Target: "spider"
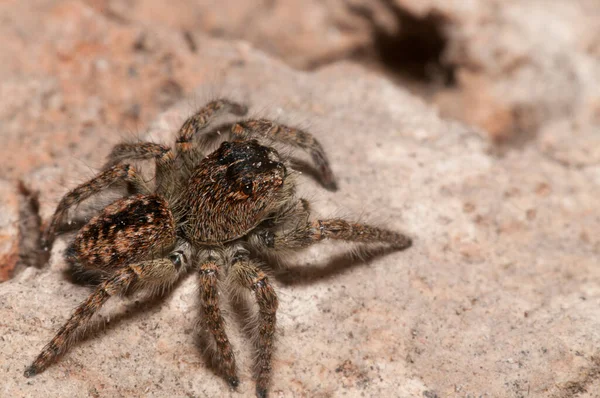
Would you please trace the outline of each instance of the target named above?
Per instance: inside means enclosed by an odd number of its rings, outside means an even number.
[[[385,244],[392,249],[405,249],[411,245],[411,239],[403,234],[339,218],[311,220],[309,202],[296,196],[296,174],[290,161],[267,143],[277,143],[305,150],[310,154],[325,187],[336,190],[336,183],[327,158],[319,142],[310,133],[263,119],[252,119],[230,124],[228,139],[212,152],[205,155],[206,137],[216,133],[215,120],[225,115],[244,116],[248,107],[226,99],[220,99],[208,103],[182,124],[173,147],[149,142],[121,143],[114,147],[102,171],[93,178],[68,192],[60,201],[43,238],[45,249],[50,249],[69,210],[85,200],[119,183],[128,183],[129,193],[105,207],[79,230],[65,252],[66,260],[80,270],[99,273],[101,278],[97,287],[79,306],[23,374],[28,378],[42,372],[58,358],[108,299],[137,287],[168,288],[186,272],[194,271],[199,279],[202,324],[214,339],[215,353],[227,381],[234,389],[239,383],[234,354],[225,329],[225,322],[219,306],[218,281],[250,291],[257,303],[257,324],[254,329],[256,396],[266,398],[271,377],[278,298],[262,266],[259,254],[285,255],[326,239]],[[145,181],[132,162],[145,160],[155,162],[154,177],[151,182]]]

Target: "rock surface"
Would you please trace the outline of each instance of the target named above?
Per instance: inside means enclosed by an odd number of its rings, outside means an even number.
[[[575,119],[578,124],[600,127],[600,9],[596,0],[513,0],[452,1],[444,0],[346,0],[308,1],[304,0],[248,2],[243,0],[223,0],[217,3],[178,0],[166,10],[163,1],[93,1],[97,10],[116,19],[172,29],[189,38],[196,32],[224,38],[247,40],[255,46],[297,68],[310,70],[345,59],[354,59],[382,72],[427,98],[447,115],[479,127],[494,141],[513,145],[536,139],[537,133],[544,134],[556,122]]]
[[[324,192],[308,178],[303,180],[303,191],[315,200],[316,213],[325,216],[342,213],[377,221],[415,236],[414,248],[343,269],[327,264],[335,245],[321,245],[299,257],[291,275],[276,282],[281,299],[280,334],[272,391],[274,396],[432,396],[466,395],[509,396],[566,396],[576,389],[592,392],[600,386],[591,375],[598,371],[597,348],[600,327],[600,284],[597,198],[600,193],[599,169],[595,165],[572,168],[549,158],[533,147],[496,158],[474,130],[442,120],[421,101],[385,80],[347,63],[308,74],[294,71],[246,46],[202,40],[203,62],[221,72],[215,83],[222,95],[232,95],[253,105],[250,112],[309,127],[328,149],[341,184],[339,193]],[[14,396],[162,396],[215,396],[228,391],[224,382],[210,371],[195,348],[193,332],[197,313],[197,288],[191,276],[166,299],[149,305],[123,304],[109,306],[105,314],[110,326],[72,349],[59,363],[33,379],[24,379],[21,372],[89,290],[69,284],[60,270],[64,268],[59,244],[47,270],[30,269],[0,286],[0,315],[2,321],[3,395]],[[174,129],[212,89],[212,84],[160,117],[151,130],[157,136]],[[234,333],[234,342],[244,370],[249,368],[249,350],[244,338]],[[245,370],[240,393],[251,396],[253,384]]]
[[[477,2],[425,2],[395,1],[418,17],[435,10],[448,18],[450,40],[458,46],[463,26],[465,52],[453,55],[459,71],[459,84],[468,95],[488,95],[492,103],[500,102],[511,118],[520,86],[528,109],[549,111],[550,119],[522,127],[535,137],[499,152],[479,129],[441,118],[438,111],[396,84],[353,64],[341,62],[310,73],[298,72],[244,43],[208,39],[193,29],[195,13],[147,11],[143,13],[124,12],[135,2],[34,0],[0,5],[2,35],[0,116],[3,141],[0,191],[0,256],[10,253],[2,271],[11,274],[18,257],[20,196],[15,179],[40,194],[40,215],[46,223],[62,194],[93,174],[114,143],[124,138],[149,136],[165,141],[189,114],[208,99],[226,95],[251,104],[251,115],[271,117],[312,130],[328,151],[340,182],[339,192],[326,192],[307,176],[301,179],[301,192],[313,201],[316,216],[344,215],[405,231],[415,238],[414,248],[359,263],[338,256],[347,245],[322,244],[293,259],[290,271],[274,279],[281,303],[272,396],[384,396],[595,397],[600,389],[600,267],[600,159],[597,123],[597,46],[585,45],[589,33],[579,21],[595,18],[595,8],[573,11],[592,2],[556,2],[558,8],[546,7],[539,1]],[[25,380],[22,372],[90,290],[67,281],[62,253],[66,242],[58,241],[46,268],[29,267],[0,286],[0,397],[118,396],[149,397],[253,396],[250,346],[232,315],[228,326],[240,364],[242,384],[236,393],[208,368],[196,344],[198,290],[192,275],[163,300],[144,301],[141,295],[109,302],[95,331],[43,374]],[[559,23],[552,40],[541,41],[542,30],[516,36],[505,33],[496,45],[508,52],[484,51],[502,29],[534,29],[523,16],[534,12],[544,24]],[[513,57],[516,43],[531,57],[518,66],[512,80],[490,72],[499,65],[495,57]],[[496,112],[487,102],[478,99],[460,103],[466,109]],[[460,76],[469,72],[482,82],[481,90]],[[518,132],[510,118],[498,134]],[[562,36],[569,53],[553,51]],[[499,30],[486,30],[481,43],[473,39],[486,26]],[[177,27],[187,16],[190,33]],[[368,37],[358,32],[356,41],[363,44]],[[470,121],[496,134],[492,128],[475,120]],[[489,23],[489,18],[500,18],[504,23]],[[442,93],[453,101],[457,93]],[[298,15],[297,23],[311,23]]]
[[[105,151],[125,136],[136,136],[163,109],[192,93],[198,84],[214,79],[202,59],[203,50],[195,37],[206,34],[227,39],[242,39],[297,68],[312,70],[345,59],[353,59],[397,79],[440,109],[444,114],[478,127],[495,142],[519,147],[531,140],[543,150],[548,149],[548,142],[560,139],[564,125],[571,125],[579,136],[600,128],[600,8],[595,0],[487,0],[474,2],[438,0],[391,0],[263,1],[225,0],[218,2],[177,1],[93,0],[82,2],[63,0],[33,0],[27,3],[9,2],[0,6],[4,22],[0,27],[2,91],[0,113],[5,141],[5,158],[0,172],[14,178],[50,163],[72,162],[73,154],[86,161],[81,167],[96,167]],[[22,135],[24,131],[36,131],[35,140]]]
[[[524,142],[532,140],[540,144],[539,135],[547,134],[553,124],[567,119],[586,126],[600,127],[600,62],[600,43],[598,39],[600,32],[600,8],[594,0],[560,0],[549,2],[542,0],[492,0],[477,2],[454,1],[450,2],[434,0],[422,2],[395,0],[417,15],[423,16],[434,12],[444,25],[447,43],[443,56],[446,63],[455,66],[456,86],[449,90],[441,90],[433,100],[449,114],[483,129],[497,142],[521,146]]]
[[[8,181],[0,180],[0,281],[4,281],[11,278],[18,263],[19,253],[19,196],[15,184],[12,184]]]

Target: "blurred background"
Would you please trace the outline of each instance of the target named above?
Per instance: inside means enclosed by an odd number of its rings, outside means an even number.
[[[25,2],[5,1],[0,4],[0,48],[0,120],[4,149],[0,172],[11,179],[76,149],[94,160],[114,143],[109,136],[102,143],[86,138],[92,125],[104,125],[110,130],[142,130],[155,115],[192,92],[201,83],[212,77],[203,74],[198,36],[244,41],[298,70],[313,71],[338,62],[356,62],[410,90],[447,116],[477,127],[500,148],[523,146],[534,139],[560,161],[579,163],[589,161],[585,152],[595,150],[596,161],[598,140],[586,132],[598,129],[600,118],[600,3],[596,0],[269,0],[258,1],[136,0],[33,0]],[[558,141],[579,138],[582,143],[566,153]]]

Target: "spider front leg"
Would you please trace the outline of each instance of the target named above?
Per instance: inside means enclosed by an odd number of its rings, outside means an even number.
[[[184,154],[191,151],[193,147],[193,140],[202,133],[206,132],[207,129],[214,120],[221,115],[229,113],[234,115],[241,116],[245,115],[249,111],[247,107],[238,103],[225,99],[219,99],[208,103],[185,121],[179,131],[176,141],[176,145],[178,153]]]
[[[94,195],[99,193],[106,189],[118,181],[125,181],[132,184],[137,192],[145,192],[146,188],[143,180],[138,174],[133,167],[127,164],[120,164],[109,168],[102,172],[92,179],[67,193],[60,201],[48,227],[45,232],[42,241],[42,247],[48,250],[52,248],[58,226],[62,223],[69,209]]]
[[[299,147],[310,154],[321,176],[323,185],[330,190],[337,190],[337,184],[335,178],[324,150],[321,145],[314,136],[309,133],[299,129],[277,124],[271,120],[263,119],[257,119],[234,124],[231,129],[232,134],[240,138],[246,139],[257,136],[272,139],[292,146]]]
[[[106,170],[124,161],[145,160],[156,159],[158,164],[169,162],[173,157],[172,150],[167,146],[155,143],[147,142],[138,142],[136,143],[121,143],[114,146],[107,158],[107,161],[102,169]]]
[[[201,265],[199,271],[201,302],[203,317],[203,321],[215,340],[218,356],[222,363],[224,372],[228,382],[234,388],[239,385],[234,354],[225,330],[225,323],[220,310],[218,297],[219,293],[217,288],[218,280],[218,265],[214,262],[210,261]]]
[[[164,258],[131,264],[117,270],[112,277],[103,282],[86,300],[79,305],[70,318],[59,330],[52,340],[46,345],[36,359],[24,372],[24,377],[31,377],[42,372],[60,356],[68,347],[76,335],[78,330],[84,330],[88,325],[91,318],[103,305],[110,297],[124,293],[132,283],[139,282],[156,285],[172,282],[176,277],[182,261],[177,253],[168,258]]]
[[[276,321],[276,313],[278,306],[278,298],[266,275],[259,269],[257,265],[245,255],[241,255],[236,257],[233,261],[229,275],[235,283],[253,291],[259,309],[258,314],[257,336],[255,341],[257,352],[255,367],[256,379],[256,395],[260,398],[266,398],[272,370],[272,359]]]

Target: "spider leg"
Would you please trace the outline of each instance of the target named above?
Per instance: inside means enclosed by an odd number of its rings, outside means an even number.
[[[159,164],[162,162],[167,162],[173,158],[172,150],[167,146],[155,143],[147,142],[138,142],[134,143],[121,143],[114,146],[111,152],[107,157],[107,161],[101,170],[106,170],[124,161],[145,160],[156,159]]]
[[[313,135],[300,129],[278,124],[270,120],[264,119],[256,119],[234,124],[231,129],[232,134],[240,138],[246,138],[254,136],[269,138],[302,149],[310,154],[321,176],[323,185],[330,190],[337,190],[337,185],[327,157],[321,145]]]
[[[334,219],[318,220],[312,221],[309,225],[309,239],[313,242],[317,242],[326,239],[332,239],[359,242],[368,243],[376,243],[378,242],[387,243],[400,250],[410,247],[413,241],[407,236],[398,232],[388,230],[364,224],[351,222],[339,218]]]
[[[406,249],[412,245],[411,238],[401,233],[364,224],[352,222],[339,218],[308,221],[302,220],[290,229],[274,232],[267,229],[262,230],[250,237],[251,244],[263,251],[271,249],[278,250],[296,250],[304,248],[326,239],[331,239],[367,243],[385,243],[398,250]]]
[[[200,134],[205,132],[212,122],[218,117],[228,113],[239,116],[244,116],[247,112],[247,107],[238,103],[225,99],[219,99],[208,103],[185,121],[179,131],[176,141],[177,152],[184,155],[194,149],[193,141]]]
[[[203,315],[203,320],[206,326],[214,338],[219,358],[222,361],[223,367],[227,380],[232,387],[237,387],[239,384],[239,379],[237,375],[235,359],[233,351],[225,330],[225,323],[220,310],[218,297],[219,293],[217,288],[218,278],[218,265],[214,262],[210,261],[203,264],[199,267],[199,272],[201,299],[201,303]]]
[[[48,228],[44,234],[42,242],[43,247],[49,250],[55,238],[57,229],[71,207],[75,206],[94,195],[106,189],[116,182],[121,181],[125,181],[132,184],[138,192],[146,192],[145,184],[143,180],[137,173],[133,167],[127,164],[120,164],[112,167],[98,174],[97,176],[65,194],[59,203]]]
[[[175,153],[170,147],[160,144],[149,142],[137,142],[135,143],[123,143],[115,145],[107,158],[107,161],[102,169],[105,170],[118,164],[124,161],[146,160],[155,159],[156,170],[155,177],[155,192],[170,198],[176,189],[176,182]],[[134,189],[129,191],[136,191]]]
[[[272,367],[271,363],[272,359],[276,321],[276,313],[278,306],[278,298],[265,273],[260,270],[256,263],[249,259],[245,254],[234,258],[229,274],[235,283],[253,291],[259,309],[256,342],[257,355],[255,364],[256,380],[256,395],[260,398],[267,398],[267,391],[271,376]]]
[[[138,281],[155,285],[173,282],[178,274],[178,265],[182,262],[172,257],[164,258],[131,264],[118,269],[111,277],[98,286],[92,294],[78,306],[70,318],[59,330],[52,340],[48,343],[30,366],[25,370],[24,375],[30,377],[42,372],[62,354],[73,340],[77,331],[85,329],[91,318],[103,305],[111,297],[123,293],[134,282]]]

